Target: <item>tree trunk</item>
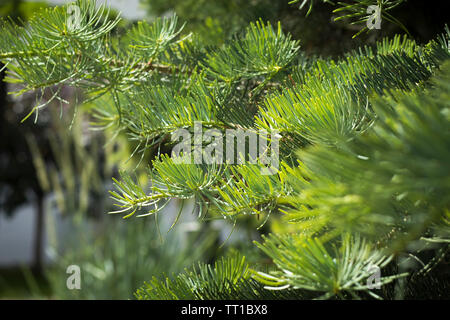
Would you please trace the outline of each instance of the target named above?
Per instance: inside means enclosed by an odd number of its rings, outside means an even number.
[[[35,230],[34,253],[34,268],[37,273],[41,273],[43,269],[43,247],[44,215],[44,209],[43,205],[44,199],[43,194],[37,194],[36,209],[36,219]]]

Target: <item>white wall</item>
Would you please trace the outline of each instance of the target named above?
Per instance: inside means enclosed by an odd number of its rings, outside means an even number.
[[[144,9],[140,5],[140,0],[97,0],[97,4],[101,4],[105,2],[111,7],[116,9],[122,13],[122,17],[130,19],[141,19],[145,17],[146,13]],[[73,2],[73,0],[48,0],[48,3],[58,5],[66,3]],[[37,1],[39,0],[34,0]]]
[[[35,207],[29,204],[20,207],[10,217],[1,212],[0,215],[0,267],[9,267],[23,265],[32,265],[34,257],[34,250],[36,214]],[[43,252],[44,263],[50,262],[54,255],[51,250],[50,239],[54,239],[59,242],[63,240],[65,235],[69,234],[70,228],[69,219],[63,217],[55,210],[49,210],[45,209],[47,203],[50,198],[48,196],[44,202],[44,207]]]
[[[8,266],[22,264],[28,264],[32,262],[33,256],[33,248],[32,248],[34,233],[35,213],[30,205],[20,207],[15,214],[8,218],[4,213],[0,213],[0,266]]]

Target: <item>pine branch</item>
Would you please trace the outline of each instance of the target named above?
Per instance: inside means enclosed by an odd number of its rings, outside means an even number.
[[[219,300],[256,300],[279,299],[298,299],[304,297],[303,293],[295,290],[288,290],[282,293],[265,290],[259,283],[252,279],[253,270],[251,270],[244,257],[239,255],[236,255],[228,258],[222,258],[213,265],[200,264],[181,274],[176,275],[171,279],[167,278],[161,279],[154,277],[151,281],[147,282],[139,289],[135,293],[136,298],[140,300],[180,299]]]
[[[265,243],[256,245],[273,259],[280,271],[275,271],[270,274],[258,272],[256,279],[265,284],[265,289],[280,290],[289,288],[311,290],[320,294],[319,299],[327,299],[335,296],[343,298],[344,293],[348,293],[354,298],[358,297],[359,292],[365,292],[376,298],[381,298],[371,291],[366,282],[373,272],[373,268],[380,270],[388,264],[392,258],[375,249],[363,239],[357,236],[343,235],[340,247],[334,246],[327,246],[316,238],[310,238],[302,235],[296,236],[277,236],[264,237]],[[377,285],[383,286],[400,277],[406,277],[406,273],[393,276],[381,276]]]

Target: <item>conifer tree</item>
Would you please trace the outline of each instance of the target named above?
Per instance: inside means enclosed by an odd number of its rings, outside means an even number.
[[[450,182],[450,112],[450,32],[447,27],[439,37],[423,45],[401,35],[350,52],[339,60],[322,58],[312,59],[302,54],[301,43],[282,31],[281,22],[276,25],[258,20],[221,46],[213,47],[203,44],[196,35],[184,33],[176,15],[137,23],[125,35],[117,36],[114,31],[121,18],[108,19],[108,9],[88,0],[79,0],[69,5],[41,11],[23,27],[7,21],[1,22],[0,59],[8,68],[7,81],[21,85],[19,95],[29,91],[51,92],[53,100],[60,100],[61,87],[68,85],[83,90],[86,100],[96,100],[95,125],[124,133],[138,145],[134,157],[142,157],[148,150],[158,150],[149,167],[150,187],[140,185],[130,172],[123,172],[111,193],[118,207],[115,212],[127,218],[157,215],[171,199],[193,199],[200,219],[224,218],[237,225],[243,215],[253,216],[263,224],[281,218],[282,225],[254,246],[274,261],[269,271],[250,265],[240,254],[217,261],[215,265],[200,264],[173,278],[154,278],[136,292],[136,297],[144,299],[184,299],[385,298],[413,296],[432,270],[448,257]],[[388,10],[404,1],[355,1],[356,5],[339,7],[365,24],[367,17],[359,13],[372,3],[383,4],[383,16],[391,20]],[[254,153],[251,138],[231,147],[225,141],[231,131],[256,134],[260,153]],[[192,138],[180,154],[175,152],[183,135]],[[428,290],[439,296],[448,287],[448,281]],[[28,115],[36,117],[47,102],[35,106]],[[233,153],[232,161],[219,161],[221,154]]]

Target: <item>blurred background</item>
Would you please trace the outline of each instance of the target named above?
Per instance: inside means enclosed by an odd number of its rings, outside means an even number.
[[[0,298],[87,299],[129,299],[139,286],[154,275],[177,273],[199,261],[211,262],[233,248],[245,252],[253,239],[258,239],[260,233],[269,231],[276,221],[257,232],[258,220],[241,221],[229,238],[232,226],[223,221],[200,223],[192,213],[193,203],[181,203],[174,199],[156,221],[152,218],[132,218],[124,221],[121,216],[106,214],[113,208],[107,191],[112,189],[112,177],[117,176],[119,168],[133,170],[142,183],[146,183],[145,166],[129,159],[135,147],[123,136],[114,137],[113,132],[92,130],[89,126],[89,110],[94,105],[78,103],[82,94],[69,87],[64,89],[64,99],[71,102],[69,107],[53,103],[43,110],[35,123],[33,117],[21,122],[31,109],[36,97],[32,92],[17,98],[7,94],[14,87],[1,82],[0,91]],[[98,4],[106,2],[125,18],[118,28],[125,28],[139,19],[151,19],[176,12],[180,19],[187,22],[187,31],[196,32],[205,43],[219,46],[250,22],[260,18],[274,22],[280,21],[284,31],[301,40],[302,48],[306,55],[337,57],[348,50],[373,43],[380,38],[403,32],[398,26],[386,23],[381,30],[352,39],[357,29],[343,22],[333,22],[332,6],[317,1],[312,12],[308,17],[288,0],[99,0]],[[443,2],[430,3],[422,0],[409,0],[406,5],[398,7],[392,14],[406,26],[412,36],[420,42],[426,42],[441,32],[448,19]],[[70,2],[62,0],[41,1],[0,0],[0,17],[10,16],[18,22],[25,21],[39,8]],[[79,265],[82,271],[82,290],[69,290],[66,285],[68,265]],[[167,233],[180,210],[184,211],[179,224]]]

